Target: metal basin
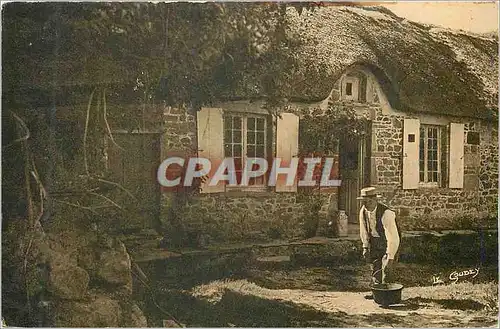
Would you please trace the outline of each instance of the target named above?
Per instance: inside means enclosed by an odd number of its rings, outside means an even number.
[[[387,284],[376,284],[372,285],[372,290],[374,301],[378,304],[383,306],[387,306],[401,303],[401,296],[403,285],[396,283],[391,283]]]

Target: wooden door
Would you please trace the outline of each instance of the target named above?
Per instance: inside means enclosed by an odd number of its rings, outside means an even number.
[[[359,203],[357,199],[361,188],[370,186],[371,181],[370,177],[371,173],[371,127],[369,123],[366,128],[367,132],[364,137],[357,139],[348,139],[341,141],[339,146],[340,162],[340,172],[342,183],[339,196],[339,209],[346,211],[350,223],[358,223]]]
[[[159,219],[160,193],[159,185],[156,180],[156,175],[158,167],[160,163],[160,135],[151,133],[115,133],[114,138],[120,149],[110,142],[108,144],[108,157],[109,169],[115,181],[119,183],[133,195],[135,200],[122,191],[117,191],[116,196],[118,198],[117,202],[124,208],[123,217],[120,221],[122,228],[133,229],[150,228],[155,227]]]
[[[339,198],[339,210],[345,210],[349,223],[357,223],[357,199],[359,188],[358,184],[359,178],[359,170],[358,166],[359,158],[359,140],[346,139],[340,141],[339,149],[340,161],[340,177],[342,182],[341,184]]]

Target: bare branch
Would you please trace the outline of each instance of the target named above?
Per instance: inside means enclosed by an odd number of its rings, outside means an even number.
[[[87,210],[97,215],[97,212],[93,211],[95,210],[89,207],[83,206],[60,200],[54,200],[54,202],[55,202],[67,205],[78,208],[82,209]]]
[[[106,94],[106,90],[104,88],[103,95],[103,117],[109,137],[113,144],[121,150],[123,150],[123,148],[119,145],[115,141],[110,128],[109,124],[107,120]]]
[[[89,175],[89,171],[87,157],[87,152],[86,148],[87,140],[88,129],[90,117],[90,113],[91,105],[94,93],[95,92],[97,88],[94,88],[90,95],[89,100],[87,107],[86,118],[84,135],[83,140],[84,163],[86,173]]]
[[[9,146],[12,144],[22,141],[26,141],[30,136],[30,132],[27,126],[23,120],[13,112],[11,110],[11,113],[16,120],[17,120],[21,127],[22,128],[25,130],[25,135],[15,140],[10,144],[7,146]]]
[[[115,186],[119,188],[125,192],[132,198],[135,200],[137,200],[137,198],[128,190],[122,186],[122,185],[115,182],[110,181],[99,178],[97,180],[101,182]]]
[[[104,199],[108,202],[110,203],[121,210],[123,210],[122,207],[109,198],[103,195],[97,193],[91,192],[88,194],[94,195],[100,197]]]

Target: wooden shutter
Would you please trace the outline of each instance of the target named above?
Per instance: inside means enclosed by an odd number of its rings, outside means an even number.
[[[450,150],[449,173],[449,188],[463,188],[464,176],[464,124],[456,123],[450,123]]]
[[[420,130],[420,124],[418,119],[404,119],[403,136],[403,189],[417,189],[419,184],[419,152]]]
[[[440,177],[441,187],[448,187],[449,173],[448,175],[449,145],[448,141],[449,137],[448,127],[446,126],[442,126],[441,129],[441,168]]]
[[[223,110],[219,108],[202,108],[197,114],[197,129],[198,151],[198,157],[210,159],[211,165],[211,169],[207,180],[201,184],[201,193],[211,193],[224,192],[225,188],[223,182],[219,182],[216,186],[208,186],[209,181],[224,158],[223,137]]]
[[[281,158],[281,167],[289,166],[291,161],[292,157],[297,157],[298,153],[299,117],[292,113],[282,113],[280,118],[277,119],[276,148],[276,158]],[[297,192],[297,179],[295,179],[295,184],[291,186],[285,186],[286,179],[286,175],[279,175],[276,181],[276,192]],[[269,164],[270,167],[273,164]]]

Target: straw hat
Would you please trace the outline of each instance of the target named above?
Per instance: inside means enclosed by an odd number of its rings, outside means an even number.
[[[359,198],[358,196],[357,199],[357,200],[361,200],[369,198],[379,198],[383,197],[379,194],[377,194],[377,188],[375,187],[367,187],[362,189],[361,189]]]

